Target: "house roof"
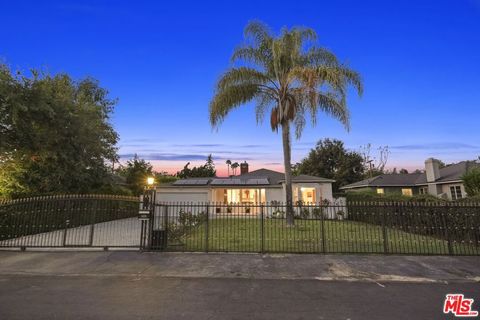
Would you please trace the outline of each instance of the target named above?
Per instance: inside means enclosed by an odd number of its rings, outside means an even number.
[[[360,181],[342,187],[339,189],[350,189],[366,187],[410,186],[427,185],[426,173],[412,173],[410,174],[385,174]],[[459,163],[447,166],[440,169],[440,178],[435,181],[437,183],[446,183],[461,180],[462,175],[472,168],[480,166],[480,164],[470,161],[464,161]]]
[[[181,179],[176,181],[171,184],[161,186],[180,187],[187,186],[192,187],[199,186],[207,186],[207,185],[215,187],[222,186],[264,186],[281,187],[281,183],[286,179],[284,173],[262,168],[260,169],[236,176],[228,177],[198,178]],[[292,177],[292,182],[326,182],[330,183],[335,181],[334,180],[313,176],[305,175],[301,175]]]

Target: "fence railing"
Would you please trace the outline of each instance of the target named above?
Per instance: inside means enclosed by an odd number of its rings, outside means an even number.
[[[286,218],[287,206],[282,203],[251,203],[231,204],[211,203],[160,203],[155,211],[152,230],[165,230],[168,240],[163,249],[178,251],[266,252],[319,253],[378,253],[403,254],[480,255],[480,205],[463,203],[459,204],[432,203],[378,203],[350,202],[346,204],[321,204],[307,203],[293,205],[294,225],[288,225]]]
[[[103,195],[57,195],[53,196],[33,197],[0,202],[0,247],[73,247],[80,246],[103,247],[138,247],[140,242],[140,223],[137,218],[139,205],[139,199],[134,197]]]
[[[288,225],[286,217],[289,206],[279,202],[261,203],[158,203],[148,208],[152,210],[145,220],[139,220],[139,209],[142,204],[138,198],[106,195],[58,195],[0,202],[0,247],[67,247],[71,246],[114,247],[136,247],[149,250],[221,252],[336,253],[423,254],[460,255],[480,255],[480,203],[404,203],[354,202],[329,204],[323,203],[296,203],[293,207],[293,225]]]

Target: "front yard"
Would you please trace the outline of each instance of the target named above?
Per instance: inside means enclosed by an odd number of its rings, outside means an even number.
[[[295,219],[296,227],[286,227],[285,219],[266,219],[262,222],[259,218],[230,217],[212,219],[208,221],[208,229],[206,222],[192,228],[184,235],[175,239],[170,239],[169,250],[186,251],[207,251],[232,252],[263,252],[334,253],[377,253],[422,254],[448,254],[448,244],[445,240],[389,228],[385,228],[386,242],[384,240],[382,227],[366,223],[343,220],[325,220],[322,227],[322,220]],[[452,242],[452,249],[454,254],[480,254],[480,248],[473,245]]]

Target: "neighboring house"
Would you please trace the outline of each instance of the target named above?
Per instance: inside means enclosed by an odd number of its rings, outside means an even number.
[[[162,185],[158,186],[156,190],[157,194],[157,200],[163,202],[190,202],[194,203],[207,202],[251,204],[256,203],[271,203],[272,201],[285,202],[285,174],[267,169],[261,169],[249,172],[247,163],[241,163],[241,174],[237,176],[226,177],[202,178],[194,178],[178,180],[170,184]],[[326,199],[333,202],[332,189],[332,183],[334,180],[318,177],[306,175],[299,175],[292,178],[294,202],[300,200],[311,203],[319,203]]]
[[[440,162],[436,159],[430,158],[425,161],[425,172],[421,173],[401,174],[385,174],[367,179],[339,188],[347,192],[360,191],[374,191],[380,194],[393,193],[402,194],[408,196],[426,194],[448,199],[454,200],[466,197],[466,194],[461,177],[471,168],[480,166],[480,164],[473,161],[465,161],[440,168]]]

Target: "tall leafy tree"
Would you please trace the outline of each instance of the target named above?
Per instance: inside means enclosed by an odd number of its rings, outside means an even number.
[[[5,64],[0,66],[0,196],[13,197],[27,195],[60,192],[95,192],[110,183],[111,169],[108,164],[117,159],[117,150],[115,146],[118,138],[109,121],[116,101],[109,98],[108,93],[96,80],[88,78],[80,81],[75,81],[65,74],[50,75],[33,69],[31,77],[20,73],[13,73]]]
[[[350,151],[346,150],[342,141],[334,139],[325,139],[319,141],[314,149],[309,152],[308,156],[303,159],[294,166],[296,174],[305,174],[319,176],[327,178],[334,179],[333,188],[334,192],[338,191],[341,186],[362,180],[364,173],[364,168],[362,155],[354,151]]]
[[[140,195],[143,191],[146,184],[147,178],[154,175],[153,168],[151,164],[143,159],[141,159],[135,154],[134,159],[128,160],[126,164],[117,169],[118,173],[125,178],[127,186],[131,190],[134,195]]]
[[[273,131],[282,130],[286,191],[287,217],[287,225],[293,225],[292,181],[291,160],[291,126],[293,125],[296,137],[299,138],[306,123],[307,116],[311,119],[311,123],[315,125],[318,112],[323,112],[337,119],[349,129],[349,115],[346,99],[348,86],[353,85],[361,96],[363,89],[360,75],[339,61],[334,54],[315,44],[317,36],[314,30],[301,27],[283,28],[278,36],[274,36],[267,26],[259,22],[251,22],[244,28],[245,43],[233,51],[232,61],[239,63],[225,72],[218,81],[215,94],[209,106],[210,122],[213,127],[218,127],[230,111],[250,101],[255,101],[257,122],[262,122],[266,113],[270,114],[270,124]]]
[[[215,177],[216,175],[216,171],[211,153],[207,158],[206,162],[204,165],[196,167],[190,168],[189,169],[190,162],[187,163],[182,170],[177,172],[176,176],[183,179],[187,178],[200,177]]]
[[[480,196],[480,166],[476,166],[467,171],[462,177],[466,193],[470,196]]]

